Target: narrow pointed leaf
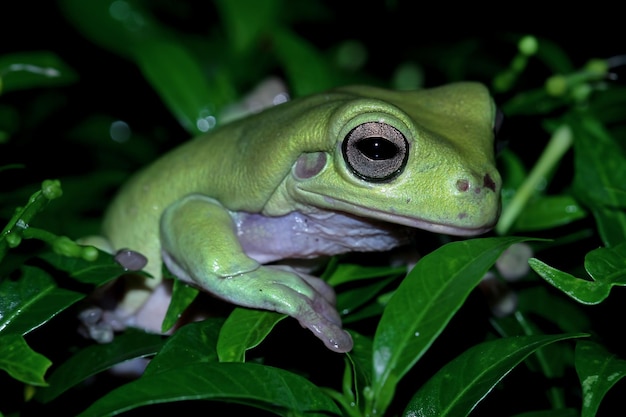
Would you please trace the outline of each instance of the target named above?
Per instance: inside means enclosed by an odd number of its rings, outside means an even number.
[[[467,416],[482,399],[492,390],[494,386],[516,366],[533,352],[542,347],[554,342],[576,337],[581,337],[581,334],[567,335],[544,335],[522,336],[513,337],[484,342],[469,349],[446,365],[424,385],[420,389],[413,397],[403,415],[414,417],[456,417]]]
[[[217,350],[219,358],[221,362],[245,362],[245,352],[261,343],[274,327],[279,322],[284,319],[286,315],[268,311],[253,310],[244,308],[235,308],[222,327],[217,344]]]
[[[377,404],[375,411],[379,413],[383,412],[393,396],[396,384],[428,349],[486,272],[495,262],[501,253],[512,244],[528,239],[516,237],[474,239],[456,242],[445,245],[421,259],[416,266],[398,288],[384,311],[375,335],[373,358],[374,381],[373,386]]]
[[[186,284],[178,279],[173,278],[173,286],[171,299],[165,316],[162,324],[161,331],[166,332],[174,326],[184,312],[196,298],[200,291],[196,288]]]

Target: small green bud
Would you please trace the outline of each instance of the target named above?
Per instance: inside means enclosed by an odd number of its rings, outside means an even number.
[[[95,261],[98,257],[98,251],[95,247],[91,246],[85,246],[83,247],[82,248],[81,255],[82,259],[86,260],[87,261]]]
[[[7,243],[10,248],[14,248],[18,246],[21,242],[22,239],[20,235],[16,233],[8,233],[5,237]]]
[[[48,200],[52,200],[58,198],[62,196],[62,191],[61,184],[59,180],[44,180],[42,184],[42,193]]]
[[[527,56],[533,55],[537,52],[538,48],[538,40],[533,36],[530,35],[522,37],[518,43],[518,48],[521,53]]]
[[[568,89],[568,85],[567,78],[562,75],[555,75],[547,79],[545,86],[547,93],[552,96],[561,96],[565,94]]]
[[[587,72],[601,76],[606,75],[609,69],[609,65],[606,60],[602,59],[590,59],[586,64],[584,68]]]

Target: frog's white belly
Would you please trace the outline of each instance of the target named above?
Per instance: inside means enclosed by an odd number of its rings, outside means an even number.
[[[374,221],[334,212],[321,212],[310,214],[295,212],[279,217],[270,217],[259,214],[235,212],[231,214],[235,223],[237,236],[246,254],[260,263],[267,263],[283,259],[307,259],[350,252],[379,252],[389,250],[409,242],[412,232],[410,228],[387,223]]]

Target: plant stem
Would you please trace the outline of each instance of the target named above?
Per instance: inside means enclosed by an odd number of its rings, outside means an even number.
[[[571,146],[573,141],[573,137],[571,129],[568,125],[564,124],[556,129],[542,154],[526,179],[519,188],[508,205],[504,209],[495,230],[497,234],[502,235],[506,234],[510,229],[531,198],[551,171],[558,163],[565,153]]]

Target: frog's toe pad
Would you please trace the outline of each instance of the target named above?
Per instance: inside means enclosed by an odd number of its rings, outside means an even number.
[[[297,318],[302,326],[312,331],[316,337],[323,341],[327,348],[338,353],[342,353],[350,351],[353,346],[353,341],[351,335],[346,331],[342,329],[340,317],[335,308],[323,300],[314,300],[311,304],[312,309],[309,313]]]

